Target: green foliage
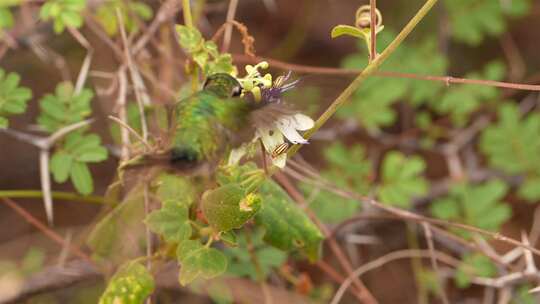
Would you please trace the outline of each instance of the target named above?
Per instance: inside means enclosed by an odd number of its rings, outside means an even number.
[[[12,14],[9,8],[5,7],[0,7],[0,29],[10,28],[13,26],[14,22]],[[2,35],[0,32],[0,37],[1,39]]]
[[[283,189],[273,181],[267,180],[261,187],[259,192],[263,199],[262,207],[255,217],[256,223],[263,226],[266,231],[264,237],[264,241],[273,246],[282,250],[289,251],[298,250],[306,256],[312,261],[318,260],[320,253],[320,247],[323,237],[318,227],[314,225],[304,212],[299,206],[295,204]]]
[[[123,200],[108,213],[99,220],[90,233],[86,242],[92,250],[93,258],[100,263],[116,265],[122,264],[126,260],[135,258],[143,254],[146,242],[145,233],[146,228],[143,222],[145,217],[144,202],[144,197],[141,185],[136,185],[132,191],[127,194]]]
[[[40,16],[44,21],[53,19],[53,26],[55,33],[62,33],[66,27],[80,28],[83,24],[84,17],[83,19],[82,13],[86,6],[86,0],[50,0],[45,2],[40,10]]]
[[[464,256],[460,264],[457,269],[455,276],[455,282],[458,288],[466,288],[470,286],[473,277],[490,277],[494,276],[497,272],[496,268],[489,258],[484,255],[473,253]]]
[[[123,265],[111,279],[105,291],[99,300],[99,304],[115,304],[119,303],[126,304],[142,304],[147,297],[153,292],[155,285],[152,275],[148,271],[141,263],[135,261],[131,261]]]
[[[342,189],[349,189],[359,193],[366,193],[368,190],[368,183],[372,169],[370,162],[366,160],[365,153],[361,145],[356,145],[347,147],[338,142],[331,145],[323,152],[328,163],[327,169],[320,173],[323,177]],[[337,223],[351,216],[359,208],[359,201],[347,199],[324,189],[318,189],[312,185],[304,182],[301,186],[310,202],[310,208],[314,211],[318,218],[325,222],[332,223]]]
[[[399,101],[407,101],[415,105],[420,105],[436,97],[442,87],[440,83],[418,81],[414,79],[379,77],[367,79],[351,98],[351,103],[338,112],[339,117],[353,117],[359,120],[365,128],[371,131],[376,131],[382,127],[392,125],[396,118],[392,105]],[[426,39],[412,45],[404,43],[396,51],[381,67],[381,71],[412,73],[423,75],[443,75],[446,71],[447,62],[437,49],[436,41],[432,39]],[[360,69],[365,67],[369,61],[365,52],[347,56],[342,65],[343,67]],[[395,34],[385,31],[380,36],[377,45],[380,51],[390,43]]]
[[[138,1],[108,0],[106,0],[96,9],[96,19],[104,28],[108,35],[114,36],[118,34],[119,30],[117,12],[119,10],[125,27],[128,32],[134,32],[138,30],[137,22],[135,18],[139,18],[144,21],[147,21],[151,19],[153,14],[151,7],[143,2]]]
[[[188,178],[181,176],[169,174],[161,174],[157,179],[155,183],[157,186],[156,194],[161,201],[176,200],[181,201],[188,206],[192,204],[197,194],[196,188],[193,182]]]
[[[529,292],[532,288],[530,285],[526,284],[518,287],[515,293],[513,294],[512,299],[510,303],[513,304],[533,304],[538,303],[537,299],[534,294],[533,294]]]
[[[180,284],[185,286],[198,278],[211,279],[225,272],[227,268],[227,258],[223,253],[213,248],[209,248],[199,243],[201,242],[194,240],[185,240],[179,244],[177,251],[177,256],[178,260],[181,265],[179,276],[179,280]]]
[[[227,248],[224,253],[229,257],[229,266],[227,270],[227,274],[244,277],[249,277],[253,280],[257,280],[257,267],[253,264],[249,249],[250,247],[258,262],[263,278],[267,278],[272,270],[282,265],[287,259],[287,254],[277,249],[265,245],[262,240],[264,232],[259,229],[254,232],[250,238],[251,244],[248,243],[245,233],[240,234],[237,239],[237,247]]]
[[[223,54],[219,53],[217,46],[213,41],[205,41],[201,34],[197,29],[188,27],[183,25],[177,25],[176,30],[179,40],[180,45],[186,52],[190,54],[192,58],[203,71],[205,75],[208,75],[218,73],[236,74],[237,72],[236,68],[232,63],[232,58],[230,54],[224,53]]]
[[[448,88],[443,95],[439,99],[435,99],[430,103],[435,110],[442,114],[449,114],[455,125],[462,126],[467,122],[470,114],[477,109],[482,103],[490,101],[496,101],[499,96],[499,90],[493,86],[471,85],[459,85]],[[502,80],[505,75],[505,65],[498,61],[494,61],[486,65],[481,73],[473,72],[466,75],[465,78],[469,79]]]
[[[19,86],[20,76],[15,73],[6,74],[4,70],[0,68],[0,128],[4,128],[8,127],[8,121],[6,116],[14,114],[20,114],[25,112],[27,103],[32,96],[32,92],[29,88]]]
[[[40,126],[51,133],[61,128],[83,120],[91,114],[91,109],[90,102],[95,94],[89,89],[84,89],[77,94],[75,94],[73,85],[69,82],[61,82],[56,87],[55,94],[46,94],[40,101],[40,106],[41,112],[37,120]]]
[[[404,208],[410,208],[412,199],[426,194],[428,190],[428,183],[421,175],[425,169],[425,163],[421,157],[413,156],[408,158],[399,152],[392,151],[386,155],[382,164],[381,181],[377,191],[378,200],[386,204],[397,206]]]
[[[87,164],[99,162],[105,160],[108,155],[107,149],[101,145],[101,140],[99,136],[94,134],[84,135],[77,131],[66,136],[64,144],[55,151],[50,160],[50,169],[56,182],[62,183],[66,181],[69,177],[79,193],[87,195],[93,192],[93,180]]]
[[[41,249],[35,247],[31,247],[26,253],[21,263],[20,270],[26,276],[37,272],[41,270],[44,264],[46,256],[45,257],[45,252]]]
[[[448,196],[434,201],[431,207],[431,212],[435,217],[447,220],[459,221],[476,227],[492,231],[498,231],[500,226],[511,216],[511,208],[502,201],[508,189],[507,185],[497,180],[493,180],[480,185],[460,184],[455,185],[451,190]],[[454,231],[465,237],[470,236],[469,232],[460,229]]]
[[[444,4],[449,16],[452,34],[455,39],[473,46],[477,46],[488,36],[495,37],[500,35],[506,31],[507,27],[507,17],[519,17],[523,16],[530,11],[530,0],[514,0],[510,2],[501,1],[485,0],[472,1],[468,0],[444,0]]]
[[[260,208],[261,204],[261,197],[253,193],[248,193],[238,184],[229,184],[207,191],[203,195],[201,205],[203,212],[210,225],[218,231],[227,231],[233,229],[241,228],[245,223],[255,215]]]
[[[498,113],[499,119],[498,123],[487,127],[481,136],[480,143],[480,148],[482,152],[486,154],[490,165],[508,174],[523,174],[526,178],[524,182],[520,185],[518,192],[520,196],[530,201],[535,201],[540,199],[540,192],[539,188],[540,182],[540,140],[540,114],[536,113],[530,114],[526,117],[522,119],[518,106],[511,104],[505,104],[500,107]]]
[[[191,224],[189,218],[189,202],[180,200],[166,200],[162,202],[162,207],[158,210],[152,212],[146,217],[145,222],[151,231],[161,235],[169,242],[174,242],[178,243],[191,237],[192,231]]]

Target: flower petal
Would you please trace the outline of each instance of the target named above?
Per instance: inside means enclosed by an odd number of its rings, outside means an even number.
[[[300,113],[296,113],[292,118],[294,122],[294,125],[297,130],[304,131],[311,129],[314,125],[314,121],[308,116]]]
[[[285,153],[273,158],[272,159],[272,164],[282,169],[283,168],[285,167],[287,158],[287,154]]]
[[[281,119],[276,122],[277,126],[281,132],[291,143],[296,144],[306,144],[309,142],[301,136],[297,131],[290,119]]]
[[[247,145],[244,144],[237,148],[236,149],[232,149],[229,155],[228,164],[229,166],[234,165],[238,165],[238,164],[242,158],[247,152]]]
[[[261,136],[260,137],[267,152],[270,153],[279,145],[285,142],[282,133],[278,130],[274,129],[260,128],[258,129],[257,130],[257,136]]]

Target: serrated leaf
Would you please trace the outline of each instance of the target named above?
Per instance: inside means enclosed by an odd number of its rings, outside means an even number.
[[[41,111],[38,117],[38,122],[43,128],[52,133],[61,128],[81,121],[83,120],[91,114],[91,107],[90,102],[94,95],[90,89],[84,89],[79,93],[74,96],[74,88],[72,83],[68,82],[60,82],[56,87],[55,94],[46,94],[40,101],[40,107]]]
[[[203,195],[201,205],[203,213],[211,226],[220,231],[226,231],[242,227],[260,209],[261,203],[261,197],[253,193],[248,193],[238,184],[228,184],[215,189],[206,191]]]
[[[21,114],[25,112],[28,100],[32,97],[32,92],[28,88],[19,86],[20,76],[15,73],[10,73],[6,74],[4,70],[0,68],[0,127],[7,127],[8,121],[6,116],[14,114]]]
[[[70,178],[78,192],[84,195],[90,195],[93,191],[93,180],[90,172],[87,165],[81,162],[73,162],[70,172]]]
[[[145,266],[138,262],[131,261],[123,265],[111,279],[109,282],[105,291],[99,300],[99,304],[115,304],[119,303],[126,304],[138,304],[143,303],[146,298],[152,293],[155,287],[154,279]]]
[[[256,223],[265,228],[264,241],[273,246],[282,250],[289,251],[298,250],[304,254],[312,261],[318,260],[320,253],[320,247],[323,236],[318,228],[308,217],[275,182],[268,180],[261,187],[259,192],[263,200],[262,207],[255,217]]]
[[[484,255],[478,254],[468,254],[463,258],[461,263],[458,267],[455,275],[455,279],[456,285],[460,288],[466,288],[470,286],[471,280],[474,277],[490,277],[494,276],[497,272],[496,268],[489,258]]]
[[[443,85],[438,83],[428,83],[410,79],[401,78],[397,79],[376,77],[367,79],[353,95],[350,104],[344,106],[338,113],[340,117],[356,119],[371,132],[377,132],[381,127],[390,126],[395,122],[397,116],[392,106],[399,101],[405,101],[415,105],[420,105],[436,98]],[[447,61],[444,56],[441,56],[434,39],[426,39],[411,45],[404,43],[396,51],[381,67],[381,71],[386,71],[421,74],[426,75],[442,75],[446,74]],[[368,62],[368,56],[366,52],[362,52],[347,57],[341,65],[346,68],[364,69]],[[392,40],[396,34],[389,31],[384,31],[378,36],[377,45],[380,53]],[[359,45],[361,49],[366,49],[365,44],[363,40]]]
[[[96,19],[103,27],[107,33],[109,35],[113,36],[118,34],[118,21],[116,11],[119,10],[127,32],[132,33],[138,31],[138,25],[134,18],[135,17],[145,21],[150,20],[153,14],[151,7],[144,3],[135,1],[126,2],[121,0],[111,0],[107,1],[103,1],[96,11]]]
[[[82,13],[86,6],[86,0],[49,0],[40,8],[40,18],[47,21],[52,19],[55,33],[61,33],[68,26],[78,28],[82,26],[83,22]]]
[[[181,47],[185,49],[187,52],[192,53],[196,51],[201,48],[204,42],[201,33],[195,28],[182,25],[176,25],[176,31],[179,38],[179,42]]]
[[[473,46],[479,45],[486,37],[495,37],[501,35],[507,27],[506,16],[517,17],[525,15],[529,10],[530,0],[514,0],[510,2],[486,0],[471,1],[467,0],[444,0],[444,4],[449,16],[452,35],[455,39]]]
[[[431,207],[431,211],[434,216],[440,218],[447,220],[459,221],[482,229],[493,231],[497,231],[502,223],[511,217],[511,208],[501,201],[504,197],[508,189],[507,185],[497,180],[492,180],[479,185],[463,184],[457,184],[452,187],[448,196],[434,201]],[[455,229],[454,231],[466,238],[470,237],[469,232],[459,229]]]
[[[192,229],[189,217],[188,205],[179,201],[167,200],[162,203],[162,207],[158,210],[152,212],[146,217],[145,222],[149,229],[154,232],[161,235],[169,242],[180,242],[191,237]]]
[[[385,157],[382,166],[382,179],[377,191],[379,199],[382,203],[406,208],[410,207],[412,199],[426,194],[428,190],[427,181],[421,175],[425,168],[425,162],[419,157],[414,156],[409,158],[398,152],[393,152],[388,153]]]
[[[162,202],[170,200],[186,203],[188,207],[194,200],[196,196],[197,191],[196,184],[192,182],[188,177],[168,174],[162,174],[157,178],[156,183],[158,187],[156,193],[158,197]]]
[[[54,179],[56,182],[63,183],[68,179],[73,161],[73,156],[63,151],[59,151],[54,153],[50,160],[50,169],[53,174]]]
[[[178,247],[177,256],[181,264],[179,276],[179,280],[180,284],[185,286],[198,278],[211,279],[225,272],[228,263],[225,255],[221,252],[213,248],[208,248],[202,245],[197,241],[188,240],[181,243]]]
[[[498,114],[499,120],[496,124],[488,126],[481,135],[480,142],[480,149],[487,157],[490,165],[509,174],[520,174],[538,170],[538,163],[540,160],[540,132],[540,115],[536,113],[529,114],[526,118],[522,118],[516,105],[510,104],[505,104],[500,107]]]
[[[536,176],[537,177],[530,177],[526,178],[524,182],[520,185],[518,192],[518,195],[523,198],[531,202],[535,202],[539,200],[540,200],[540,177]]]

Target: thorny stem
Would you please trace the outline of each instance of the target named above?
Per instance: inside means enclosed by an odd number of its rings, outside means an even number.
[[[326,123],[342,105],[346,103],[349,98],[360,86],[368,77],[375,73],[382,64],[398,47],[437,2],[437,0],[427,0],[423,6],[402,30],[398,35],[383,52],[383,53],[372,61],[333,102],[319,118],[315,123],[314,127],[305,133],[304,136],[307,140]],[[302,145],[294,145],[289,152],[289,157],[293,156],[298,151]]]

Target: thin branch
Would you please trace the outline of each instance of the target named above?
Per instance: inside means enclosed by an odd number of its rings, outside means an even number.
[[[430,254],[431,263],[436,276],[437,276],[439,282],[439,286],[441,286],[441,291],[439,295],[441,299],[444,304],[448,304],[449,302],[448,297],[444,288],[444,282],[442,278],[440,277],[439,273],[440,273],[437,260],[435,253],[434,244],[432,234],[430,227],[430,225],[426,223],[422,223],[422,226],[424,230],[428,247]]]
[[[58,200],[73,201],[90,203],[97,204],[116,204],[115,202],[107,201],[104,197],[91,195],[87,196],[82,196],[76,193],[68,192],[56,191],[52,191],[51,195],[53,199]],[[17,190],[0,190],[0,198],[43,198],[44,195],[42,191],[38,190],[28,189],[21,189]]]
[[[367,263],[356,269],[344,282],[339,288],[331,302],[331,304],[338,304],[344,293],[351,284],[354,277],[361,277],[365,273],[380,267],[387,263],[400,259],[411,258],[430,258],[433,254],[428,250],[417,250],[407,249],[392,252]],[[460,261],[441,252],[435,252],[435,257],[441,261],[452,266],[457,266],[460,262]]]
[[[67,244],[63,238],[57,233],[53,230],[49,228],[25,210],[19,206],[15,202],[8,198],[0,198],[6,205],[12,209],[22,217],[29,223],[44,233],[48,237],[55,242],[63,247],[67,247],[76,256],[92,263],[91,258],[85,253],[77,247],[71,244]]]
[[[232,34],[232,30],[233,28],[231,22],[234,20],[238,4],[238,0],[230,0],[226,17],[226,22],[227,22],[225,30],[224,37],[222,45],[222,52],[228,52],[230,45]]]
[[[151,150],[152,148],[136,131],[123,121],[120,119],[111,115],[109,115],[108,118],[117,123],[124,129],[128,131],[133,135],[145,146],[147,150]]]
[[[442,82],[447,85],[454,84],[467,84],[489,86],[509,89],[531,91],[540,91],[540,85],[528,84],[524,84],[505,82],[488,80],[474,79],[469,79],[450,76],[418,75],[418,74],[394,72],[379,71],[372,74],[372,76],[378,77],[399,78],[414,79],[418,80]],[[252,57],[241,54],[233,54],[233,57],[236,62],[255,63],[253,62],[267,61],[271,67],[286,70],[290,70],[299,73],[303,73],[327,75],[334,75],[353,76],[363,72],[363,69],[350,69],[342,68],[320,67],[309,66],[284,62],[270,58],[260,57]]]
[[[376,60],[375,59],[377,55],[376,45],[377,23],[378,21],[375,19],[377,18],[376,11],[376,0],[370,0],[370,53],[370,61]]]
[[[354,93],[367,78],[372,75],[401,44],[417,25],[427,14],[430,10],[437,2],[437,0],[427,0],[417,13],[401,31],[385,50],[362,71],[351,83],[332,103],[317,120],[313,128],[307,131],[304,136],[307,140],[328,121],[340,107],[348,101],[350,96]],[[300,149],[302,145],[294,145],[289,150],[288,156],[292,156]]]

